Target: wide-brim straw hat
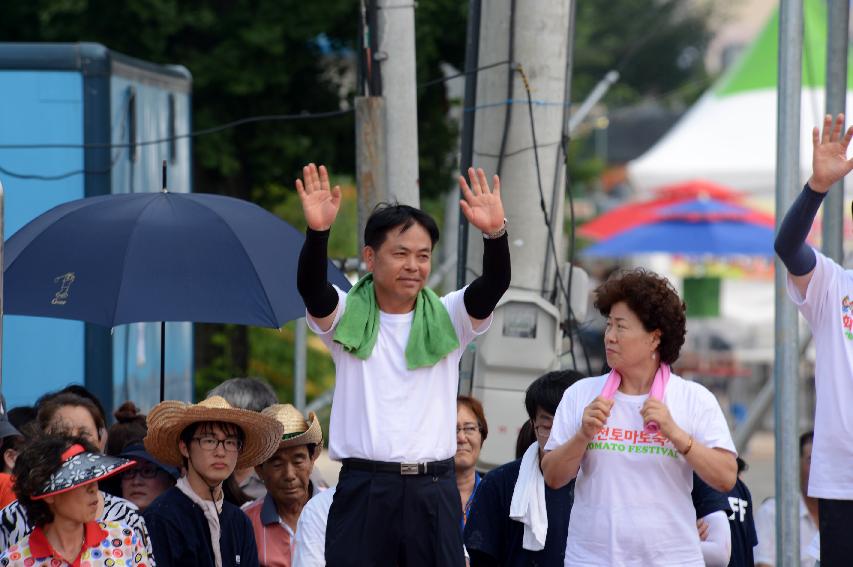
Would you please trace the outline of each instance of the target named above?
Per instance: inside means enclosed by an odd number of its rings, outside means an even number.
[[[178,401],[164,401],[155,406],[149,413],[147,418],[148,430],[144,443],[146,450],[162,463],[179,467],[184,463],[179,447],[180,436],[184,429],[193,423],[206,422],[221,422],[233,424],[241,429],[244,434],[243,447],[237,459],[236,469],[250,468],[267,460],[278,448],[284,426],[275,419],[257,412],[232,407],[223,397],[214,396],[196,404],[190,404]]]
[[[279,444],[279,448],[310,444],[322,445],[323,437],[319,420],[314,412],[309,412],[307,421],[301,412],[291,404],[275,404],[262,410],[261,414],[274,419],[283,426],[283,433]]]
[[[62,455],[62,464],[49,478],[43,487],[30,497],[34,500],[39,500],[69,491],[88,484],[107,478],[135,465],[136,461],[113,457],[98,453],[89,452],[81,444],[73,444]]]

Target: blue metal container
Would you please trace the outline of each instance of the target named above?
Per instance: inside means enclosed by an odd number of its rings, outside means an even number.
[[[191,74],[183,66],[162,66],[131,58],[94,43],[60,44],[0,43],[0,178],[5,189],[5,239],[29,221],[54,206],[78,198],[115,193],[160,191],[162,160],[169,162],[169,190],[175,192],[191,192],[191,138],[168,139],[191,131]],[[110,329],[75,321],[5,315],[3,342],[3,392],[8,408],[32,403],[42,394],[74,382],[83,384],[99,397],[109,413],[125,400],[132,400],[146,412],[159,398],[159,323],[139,323]],[[191,400],[193,393],[193,341],[191,323],[167,323],[166,399]]]

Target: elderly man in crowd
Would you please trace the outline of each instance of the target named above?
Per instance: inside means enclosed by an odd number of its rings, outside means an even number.
[[[276,452],[267,460],[254,468],[257,474],[267,488],[267,495],[243,507],[251,521],[257,545],[260,565],[264,567],[291,567],[294,546],[293,542],[298,520],[305,505],[318,489],[309,479],[322,447],[322,431],[316,415],[312,411],[307,422],[299,410],[289,404],[276,404],[265,409],[260,413],[278,420],[284,427],[284,432]]]

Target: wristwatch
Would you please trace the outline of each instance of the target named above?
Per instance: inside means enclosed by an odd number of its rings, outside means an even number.
[[[491,233],[487,233],[483,232],[482,234],[484,239],[497,239],[505,235],[507,230],[507,220],[508,219],[504,218],[503,224],[500,229],[496,231]]]

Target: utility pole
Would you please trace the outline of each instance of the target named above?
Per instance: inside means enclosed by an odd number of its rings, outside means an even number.
[[[411,0],[379,0],[377,18],[378,50],[374,57],[380,66],[383,79],[381,94],[385,102],[386,160],[388,198],[415,207],[419,206],[418,133],[417,122],[416,60],[415,51],[415,3]]]
[[[490,421],[496,424],[480,458],[486,467],[511,460],[517,432],[526,417],[523,407],[523,392],[536,377],[559,366],[567,280],[563,241],[563,211],[565,172],[562,145],[564,134],[567,81],[570,75],[569,62],[574,1],[539,2],[534,11],[516,0],[491,0],[482,3],[479,39],[479,67],[509,59],[510,64],[478,72],[473,152],[473,166],[483,168],[490,179],[495,172],[501,175],[502,197],[507,217],[512,263],[512,285],[495,312],[492,330],[477,343],[472,392],[490,409]],[[482,235],[474,230],[469,234],[467,255],[468,281],[482,270]],[[563,286],[557,285],[557,273],[562,276]],[[466,107],[466,114],[475,110]]]
[[[355,100],[356,122],[356,172],[358,193],[359,241],[361,245],[365,220],[378,202],[394,202],[419,207],[419,185],[415,40],[415,3],[410,0],[362,0],[362,55],[360,73],[360,95]]]

